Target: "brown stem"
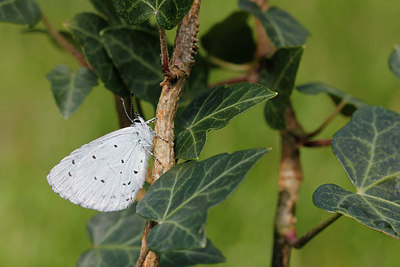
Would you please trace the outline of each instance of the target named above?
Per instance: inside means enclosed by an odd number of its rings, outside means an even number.
[[[308,232],[302,236],[302,237],[295,240],[288,240],[292,246],[298,249],[302,247],[318,234],[323,230],[342,216],[342,214],[336,213],[330,217],[320,223]]]
[[[332,139],[323,139],[325,140],[321,140],[305,141],[300,144],[305,147],[319,147],[330,146],[332,143]]]
[[[347,102],[343,99],[337,106],[335,109],[326,119],[317,129],[307,135],[308,139],[309,138],[313,137],[319,134],[332,120],[343,108],[346,104]]]
[[[190,74],[194,61],[193,57],[197,52],[198,47],[195,43],[198,41],[197,36],[199,26],[198,21],[201,0],[194,0],[193,4],[190,10],[178,27],[173,53],[169,65],[169,71],[165,76],[164,81],[161,83],[162,89],[156,112],[155,132],[169,142],[167,142],[156,137],[154,143],[154,155],[160,162],[155,159],[152,174],[153,182],[157,180],[160,176],[175,165],[174,146],[174,120],[177,109],[177,105],[185,83]],[[159,255],[146,247],[146,238],[150,229],[156,224],[149,222],[143,233],[144,241],[142,241],[141,255],[139,258],[136,266],[159,266]],[[165,54],[160,57],[166,58]],[[162,49],[162,53],[167,52]]]
[[[159,30],[160,39],[161,55],[162,68],[164,75],[168,75],[169,71],[170,73],[169,67],[169,63],[168,46],[165,29],[164,29],[160,27]]]
[[[301,126],[297,121],[291,105],[289,105],[285,113],[285,117],[287,124],[287,130],[280,132],[281,140],[281,158],[278,183],[279,189],[277,208],[275,216],[274,231],[274,240],[272,266],[277,267],[289,267],[291,246],[284,234],[290,232],[295,232],[296,217],[295,214],[295,208],[298,198],[298,192],[303,176],[300,161],[300,152],[298,146],[298,138],[293,132],[302,132],[303,130]]]
[[[68,52],[73,56],[76,58],[76,59],[81,65],[90,69],[93,71],[93,69],[87,62],[82,54],[71,44],[61,35],[58,31],[49,21],[43,12],[42,11],[41,18],[43,23],[47,28],[50,34],[60,46],[61,46]]]

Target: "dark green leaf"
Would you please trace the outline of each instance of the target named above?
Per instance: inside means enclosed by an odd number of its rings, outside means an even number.
[[[83,102],[86,97],[89,93],[92,87],[97,86],[97,76],[91,71],[87,68],[81,68],[75,73],[77,74],[72,73],[69,67],[65,65],[60,65],[45,76],[50,82],[52,91],[58,107],[63,117],[66,118],[70,117],[80,106]]]
[[[239,11],[232,14],[220,23],[216,24],[202,37],[201,41],[203,46],[207,51],[209,55],[222,59],[222,60],[239,64],[247,63],[253,61],[255,53],[255,43],[253,39],[252,32],[247,23],[248,13],[243,11]]]
[[[161,1],[155,0],[113,0],[113,3],[117,11],[122,18],[129,24],[134,25],[139,24],[143,22],[153,15],[156,15],[157,21],[159,25],[163,28],[167,29],[171,29],[177,25],[183,18],[191,8],[193,0],[165,0]]]
[[[38,22],[41,17],[41,13],[38,4],[33,0],[0,0],[0,22],[9,22],[13,23],[26,25],[32,27]]]
[[[265,117],[267,122],[271,128],[281,130],[286,129],[286,123],[284,113],[289,103],[293,89],[298,68],[303,51],[303,46],[298,47],[288,48],[282,48],[277,51],[271,59],[265,59],[263,69],[260,74],[260,83],[267,85],[271,89],[276,92],[278,92],[278,96],[266,103],[265,110]]]
[[[398,45],[396,45],[393,51],[390,56],[389,61],[389,66],[391,70],[395,75],[398,79],[400,82],[400,46]]]
[[[195,63],[191,70],[189,78],[185,85],[180,101],[180,104],[186,105],[190,101],[196,96],[202,93],[207,90],[209,90],[208,85],[208,77],[210,68],[210,64],[198,53],[195,57]]]
[[[160,267],[177,267],[190,266],[198,264],[212,264],[224,262],[225,258],[219,250],[212,244],[210,240],[208,240],[205,248],[194,249],[190,250],[186,250],[175,252],[169,252],[161,254],[161,258]]]
[[[109,57],[102,43],[102,41],[99,35],[100,31],[107,27],[108,27],[108,22],[101,17],[93,13],[80,13],[75,16],[64,24],[73,34],[80,44],[84,47],[85,53],[90,63],[98,74],[101,79],[104,83],[106,87],[114,93],[120,96],[124,96],[129,94],[129,92],[126,88],[117,70],[114,66],[112,61]]]
[[[107,19],[110,25],[122,24],[117,13],[116,12],[112,2],[112,0],[90,0],[90,1],[97,11],[104,15]]]
[[[176,143],[175,148],[177,158],[192,159],[199,157],[206,143],[206,133],[211,129],[219,129],[225,126],[235,117],[245,111],[277,95],[264,86],[259,84],[241,83],[243,84],[225,85],[219,86],[211,90],[205,92],[194,99],[179,116],[176,120]]]
[[[354,219],[367,226],[396,238],[400,238],[400,114],[380,107],[366,106],[355,112],[351,121],[333,136],[332,149],[356,189],[356,193],[349,192],[336,185],[328,184],[320,186],[315,192],[313,198],[315,205],[330,212],[337,212]]]
[[[134,266],[139,255],[142,234],[144,227],[145,220],[135,215],[135,204],[125,211],[106,213],[100,213],[93,217],[88,223],[87,227],[90,240],[94,247],[82,254],[78,262],[78,267],[107,266],[113,266],[117,267],[122,266]]]
[[[146,28],[136,27],[121,27],[109,28],[102,33],[102,39],[108,53],[117,67],[123,80],[129,89],[134,91],[136,95],[142,99],[152,103],[156,106],[161,91],[160,84],[164,77],[161,69],[159,39],[156,34]]]
[[[321,93],[327,93],[331,98],[334,102],[337,105],[343,101],[347,104],[342,108],[341,112],[343,115],[350,116],[358,109],[366,105],[367,104],[356,98],[344,92],[322,83],[311,83],[303,85],[297,87],[297,90],[302,93],[309,94],[313,94],[313,95]]]
[[[139,215],[159,223],[150,232],[147,239],[149,248],[154,251],[159,252],[191,248],[206,247],[206,238],[204,230],[208,209],[224,201],[238,186],[244,178],[251,167],[266,153],[268,149],[253,149],[229,154],[221,154],[200,162],[188,162],[177,165],[160,177],[150,188],[143,199],[138,204],[137,211]]]
[[[297,46],[304,45],[309,34],[307,30],[293,17],[287,12],[276,7],[271,7],[265,12],[261,10],[259,6],[255,3],[249,0],[239,0],[239,8],[250,11],[261,23],[266,31],[268,37],[276,48]]]

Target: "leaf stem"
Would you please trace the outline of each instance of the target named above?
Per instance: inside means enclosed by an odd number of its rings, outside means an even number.
[[[343,99],[337,106],[335,109],[325,120],[317,129],[307,135],[308,139],[309,138],[313,137],[319,134],[332,120],[343,108],[346,104],[348,102]]]
[[[337,220],[343,215],[339,213],[337,213],[321,222],[300,238],[298,238],[295,240],[289,241],[291,245],[297,249],[301,248],[306,244],[313,238],[323,230]]]
[[[332,143],[332,139],[324,139],[320,140],[316,140],[308,141],[309,140],[302,142],[302,144],[301,145],[305,147],[319,147],[330,146]]]
[[[168,75],[169,71],[170,73],[169,66],[169,62],[168,45],[166,35],[166,30],[160,27],[159,28],[160,42],[161,52],[161,56],[162,70],[164,74],[164,75]]]
[[[168,72],[164,72],[165,76],[164,81],[161,83],[162,89],[156,112],[155,132],[169,142],[167,142],[156,137],[154,141],[154,155],[159,160],[155,160],[152,173],[153,182],[157,180],[160,176],[174,166],[176,162],[174,152],[174,121],[177,109],[178,102],[183,89],[184,85],[190,74],[194,61],[193,57],[197,52],[198,47],[196,44],[199,25],[198,18],[201,2],[201,0],[194,0],[191,8],[189,12],[178,26],[173,53],[169,61],[165,55],[166,39],[162,36],[166,32],[160,31],[160,40],[161,44],[163,67],[163,71],[166,69],[164,65],[168,61]],[[147,236],[152,227],[157,223],[148,221],[144,230],[141,249],[141,253],[136,265],[137,267],[142,266],[159,266],[159,254],[149,250],[147,247]]]
[[[70,43],[61,35],[58,31],[49,21],[43,12],[41,14],[41,18],[43,23],[48,30],[50,34],[61,47],[62,47],[68,52],[84,67],[86,67],[93,71],[93,67],[89,65],[82,54]]]

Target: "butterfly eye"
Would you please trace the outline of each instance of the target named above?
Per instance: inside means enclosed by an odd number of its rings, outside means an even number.
[[[138,119],[135,119],[134,122],[136,123],[140,123],[142,122]]]

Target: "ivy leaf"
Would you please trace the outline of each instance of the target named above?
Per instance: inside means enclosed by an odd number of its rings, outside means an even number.
[[[221,22],[216,24],[201,38],[201,42],[204,48],[207,50],[208,54],[228,62],[239,64],[247,63],[253,61],[255,50],[255,43],[253,39],[252,31],[247,22],[249,15],[247,12],[239,11],[234,13]]]
[[[210,240],[207,240],[206,247],[202,248],[172,252],[162,253],[161,256],[160,267],[167,267],[190,266],[198,264],[212,264],[224,262],[226,260],[222,253],[212,244]]]
[[[86,13],[79,13],[70,20],[65,22],[65,26],[71,31],[74,36],[83,47],[86,55],[90,63],[96,71],[107,89],[120,96],[125,96],[129,94],[129,92],[126,88],[117,70],[114,66],[112,61],[107,54],[107,52],[104,47],[101,39],[99,35],[100,31],[107,27],[108,27],[108,22],[101,17],[93,13],[84,12]]]
[[[114,25],[121,24],[120,18],[119,17],[113,5],[112,0],[90,0],[90,1],[97,11],[104,15],[107,19],[109,23],[109,24]]]
[[[255,3],[249,0],[239,0],[239,7],[250,12],[260,21],[264,28],[268,37],[276,48],[298,46],[306,44],[306,40],[309,34],[309,33],[295,18],[285,11],[276,7],[271,7],[266,11],[262,11],[259,6]]]
[[[286,121],[284,115],[284,113],[290,101],[290,97],[292,93],[298,68],[303,51],[303,47],[301,45],[300,47],[282,48],[277,51],[271,59],[264,59],[264,67],[260,74],[260,83],[264,84],[269,88],[278,93],[278,96],[266,103],[264,112],[265,118],[270,127],[274,129],[281,130],[286,129]]]
[[[297,87],[297,90],[302,93],[315,95],[321,93],[327,93],[334,102],[337,105],[343,101],[347,102],[343,108],[342,108],[341,112],[343,115],[350,116],[358,109],[362,107],[368,105],[360,100],[344,92],[322,83],[314,83],[310,83],[302,85]]]
[[[116,267],[131,266],[135,265],[139,255],[141,244],[142,233],[144,228],[145,220],[136,214],[136,205],[133,205],[124,211],[104,213],[99,213],[90,220],[87,225],[88,235],[93,247],[82,254],[78,262],[78,267],[112,266]],[[214,247],[210,240],[208,240],[206,248],[164,253],[161,256],[161,267],[176,266],[186,266],[203,263],[216,263],[224,261],[224,258],[220,251]]]
[[[400,238],[400,114],[380,107],[366,106],[355,112],[351,121],[334,135],[332,145],[334,152],[356,189],[356,193],[349,192],[334,184],[326,184],[319,187],[314,193],[313,200],[315,205],[330,212],[340,213],[376,230],[396,238]]]
[[[153,15],[156,15],[157,23],[163,28],[169,30],[176,26],[183,18],[188,12],[192,6],[193,0],[165,0],[161,1],[155,0],[113,0],[113,3],[119,15],[129,24],[134,25],[139,24],[145,21]]]
[[[47,80],[51,83],[51,88],[58,107],[63,117],[66,118],[70,117],[80,106],[92,88],[97,85],[97,76],[89,69],[84,67],[79,69],[75,74],[71,72],[70,68],[65,65],[59,65],[49,73],[46,76]]]
[[[249,109],[277,95],[264,86],[259,84],[241,83],[243,84],[226,85],[218,86],[211,90],[205,92],[194,99],[176,119],[176,143],[175,147],[176,153],[176,157],[187,159],[194,159],[199,157],[206,143],[206,132],[212,129],[219,129],[225,126],[235,117]]]
[[[389,66],[391,70],[395,75],[400,82],[400,46],[398,45],[396,45],[393,51],[390,56],[389,61]]]
[[[138,204],[137,211],[139,215],[158,223],[151,231],[148,236],[148,247],[152,250],[158,252],[191,248],[206,247],[206,238],[204,230],[208,209],[224,201],[238,186],[245,177],[250,168],[269,150],[265,149],[250,149],[252,150],[239,151],[232,154],[221,154],[199,162],[186,162],[175,166],[160,177],[150,188],[143,199]]]
[[[156,106],[161,92],[160,83],[164,77],[161,68],[159,40],[156,33],[147,28],[139,27],[132,27],[121,26],[106,29],[102,34],[102,39],[105,47],[109,55],[112,59],[120,74],[124,82],[130,90],[133,90],[138,97],[151,103]]]
[[[26,25],[32,27],[39,21],[41,17],[41,13],[39,7],[35,1],[31,0],[0,0],[0,22],[7,22]]]

